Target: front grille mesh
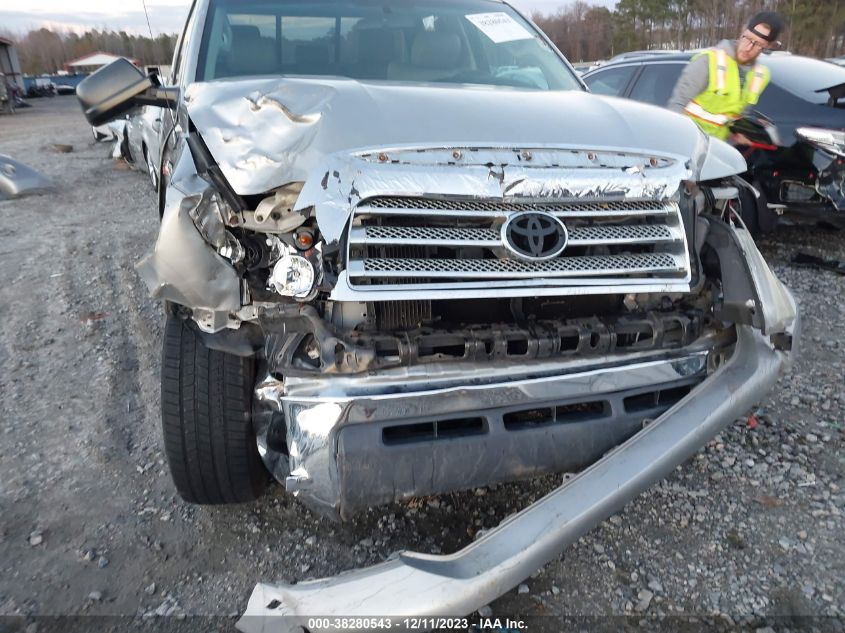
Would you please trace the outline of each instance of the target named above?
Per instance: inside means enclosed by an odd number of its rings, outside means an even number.
[[[452,227],[448,228],[442,227],[407,226],[369,226],[362,230],[366,238],[391,243],[416,240],[433,240],[446,242],[455,241],[494,241],[499,240],[499,232],[493,229],[485,229]]]
[[[588,212],[598,215],[606,213],[666,212],[664,203],[658,201],[644,200],[620,201],[590,201],[539,203],[530,203],[520,202],[508,203],[496,201],[409,197],[396,197],[384,196],[370,199],[366,202],[366,206],[375,209],[391,209],[465,211],[482,211],[507,213],[523,211],[543,211],[551,213]]]
[[[676,272],[683,266],[673,255],[664,253],[574,257],[561,257],[541,262],[528,262],[506,259],[451,259],[369,258],[363,261],[362,271],[356,267],[355,272],[403,276],[451,276],[457,274],[473,278],[498,277],[505,274],[528,276],[549,273],[559,276],[570,274],[592,275],[658,272]]]
[[[353,229],[352,238],[354,243],[381,244],[407,244],[442,243],[446,245],[459,243],[468,244],[475,243],[490,246],[497,246],[501,244],[500,231],[490,228],[435,227],[417,226],[389,226],[378,225]],[[678,240],[678,233],[665,225],[630,225],[586,226],[575,228],[569,233],[569,245],[576,245],[606,243],[624,243],[670,241]]]
[[[605,242],[616,241],[626,241],[630,242],[644,240],[648,241],[669,240],[677,239],[677,232],[673,232],[668,226],[661,224],[657,225],[641,224],[635,225],[587,226],[574,229],[570,234],[570,242],[585,241]]]
[[[461,283],[481,280],[543,284],[544,280],[577,287],[579,277],[592,284],[606,282],[620,293],[635,285],[654,281],[677,282],[689,278],[689,264],[682,221],[678,204],[670,200],[593,200],[528,202],[430,197],[379,196],[364,200],[355,208],[348,237],[347,268],[350,285],[363,290],[380,286],[424,291],[425,283],[459,288]],[[502,228],[510,216],[529,211],[553,214],[565,224],[568,236],[567,247],[557,256],[547,261],[528,261],[513,254],[503,239]]]

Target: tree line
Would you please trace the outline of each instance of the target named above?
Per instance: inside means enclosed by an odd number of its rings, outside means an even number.
[[[8,37],[15,42],[23,73],[36,75],[46,73],[50,74],[62,69],[65,63],[95,52],[104,52],[139,60],[144,65],[170,64],[177,38],[175,34],[161,34],[154,38],[141,35],[130,34],[123,31],[90,30],[80,34],[72,31],[57,32],[46,28],[29,31],[24,37]]]
[[[572,62],[606,59],[622,52],[649,49],[690,49],[710,46],[722,39],[735,39],[746,20],[759,10],[776,10],[782,15],[787,25],[780,37],[785,49],[794,53],[818,57],[831,57],[845,54],[845,0],[618,0],[613,10],[578,0],[572,4],[548,15],[536,13],[531,17],[547,34]]]
[[[780,12],[788,26],[780,38],[788,51],[818,57],[831,57],[845,54],[845,0],[619,0],[613,9],[577,0],[552,14],[534,14],[532,18],[572,62],[606,59],[626,51],[649,49],[689,49],[709,46],[724,38],[735,38],[747,18],[763,8]],[[41,27],[16,40],[23,72],[29,74],[53,73],[69,61],[99,51],[137,59],[146,65],[170,63],[177,38],[175,34],[163,34],[153,38],[129,33],[94,29],[80,34],[72,31],[60,32]]]

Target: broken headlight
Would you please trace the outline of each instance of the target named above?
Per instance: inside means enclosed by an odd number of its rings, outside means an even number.
[[[839,156],[845,156],[845,131],[839,131],[821,128],[807,127],[801,127],[796,129],[795,133],[798,138],[807,142],[816,147]]]
[[[268,281],[268,286],[282,296],[287,296],[306,301],[311,299],[316,293],[316,276],[314,267],[308,259],[300,255],[289,253],[285,253],[274,265]]]

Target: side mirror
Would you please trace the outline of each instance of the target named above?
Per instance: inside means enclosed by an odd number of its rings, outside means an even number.
[[[175,103],[179,89],[161,87],[155,74],[148,76],[126,59],[121,58],[95,72],[80,83],[76,89],[76,93],[85,116],[89,123],[95,127],[117,118],[139,105],[155,105],[167,108]]]

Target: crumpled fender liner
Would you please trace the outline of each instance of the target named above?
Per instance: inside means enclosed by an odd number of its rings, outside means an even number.
[[[788,290],[776,277],[757,248],[749,232],[744,228],[735,228],[723,221],[713,217],[708,217],[709,228],[705,242],[712,247],[718,256],[721,272],[723,299],[721,305],[717,307],[716,315],[724,321],[750,325],[768,335],[786,332],[795,317],[795,302]]]
[[[149,289],[151,297],[170,301],[190,308],[224,312],[237,312],[241,307],[241,282],[231,262],[220,256],[202,236],[190,216],[192,205],[208,202],[211,185],[197,174],[196,166],[190,152],[182,151],[174,168],[173,177],[166,191],[166,202],[155,247],[136,264],[136,270]]]

